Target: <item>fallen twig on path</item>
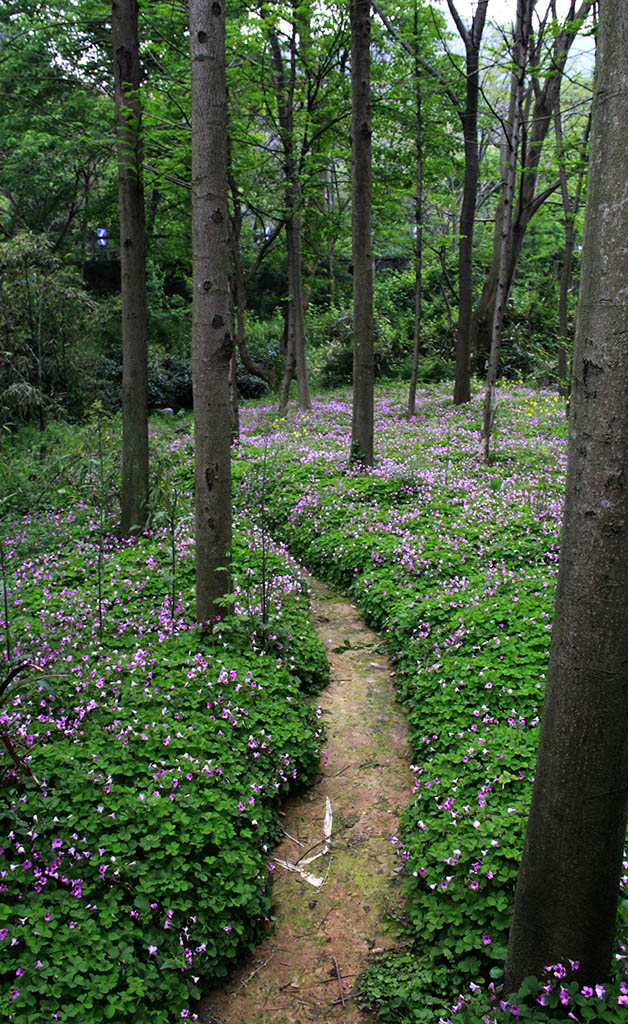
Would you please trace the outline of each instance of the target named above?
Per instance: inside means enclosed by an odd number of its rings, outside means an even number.
[[[344,998],[345,1002],[342,1003],[343,1007],[344,1007],[346,1001],[350,999],[356,998],[359,993],[355,992],[351,992],[346,994]],[[337,999],[330,1004],[332,1006],[336,1006],[341,1004],[341,999]]]
[[[297,839],[284,829],[282,829],[283,834],[297,845],[303,848],[305,844]]]
[[[344,991],[342,983],[341,973],[336,958],[332,956],[338,982],[340,997],[343,1008],[345,1007],[345,998]]]
[[[274,954],[271,954],[268,958],[255,969],[251,973],[246,979],[242,979],[241,984],[242,987],[246,987],[251,980],[262,970],[263,970],[272,959]]]

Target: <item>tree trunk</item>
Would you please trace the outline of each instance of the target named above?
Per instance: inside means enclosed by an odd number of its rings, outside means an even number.
[[[290,73],[287,78],[281,48],[275,28],[269,31],[274,70],[273,83],[277,101],[277,113],[280,137],[284,156],[284,165],[286,205],[285,223],[290,313],[289,319],[288,354],[280,400],[280,409],[285,407],[293,374],[296,368],[299,409],[309,410],[311,406],[307,369],[304,304],[303,299],[301,235],[301,215],[302,197],[298,163],[295,152],[294,127],[294,95],[297,71],[296,40],[298,10],[295,2],[292,11],[292,23]],[[294,365],[290,357],[291,350],[294,356]],[[266,11],[262,6],[262,17]]]
[[[575,194],[572,200],[569,194],[567,169],[565,163],[566,156],[562,130],[562,122],[559,97],[555,110],[555,131],[559,168],[561,195],[563,208],[565,241],[564,246],[564,256],[560,274],[558,341],[558,391],[561,396],[566,397],[569,393],[568,370],[568,352],[569,348],[568,327],[568,303],[572,280],[572,269],[575,238],[575,218],[580,206],[588,141],[591,119],[589,115],[582,144]]]
[[[422,253],[423,231],[423,181],[422,98],[419,55],[418,20],[418,8],[415,0],[414,9],[414,50],[415,118],[416,187],[415,210],[415,229],[416,237],[415,260],[414,317],[413,346],[412,366],[408,398],[408,417],[414,417],[416,410],[416,392],[421,339],[422,301]]]
[[[512,993],[526,975],[542,973],[544,965],[577,961],[579,982],[591,985],[606,980],[614,947],[617,905],[628,809],[628,602],[628,266],[628,207],[625,194],[625,175],[628,162],[628,64],[628,8],[622,0],[600,0],[599,45],[593,104],[591,153],[573,377],[565,513],[550,660],[533,795],[517,889],[506,969],[505,990]]]
[[[239,400],[237,381],[237,372],[236,349],[234,345],[232,352],[231,359],[229,365],[229,384],[231,415],[231,437],[232,441],[238,441],[240,436],[240,423]]]
[[[38,300],[37,341],[36,347],[37,357],[37,378],[39,431],[43,434],[45,430],[44,389],[43,366],[43,343],[42,328],[43,300],[45,285],[45,277]]]
[[[351,132],[352,160],[352,248],[353,270],[353,320],[354,342],[352,428],[350,460],[365,466],[372,466],[374,461],[373,425],[374,417],[373,283],[373,272],[371,218],[372,190],[371,145],[370,48],[370,0],[351,0],[351,77],[352,99]]]
[[[272,373],[254,361],[250,354],[246,341],[246,333],[245,316],[247,301],[246,281],[243,272],[240,251],[240,241],[242,221],[242,211],[237,187],[232,176],[230,174],[230,185],[232,197],[231,250],[234,279],[233,287],[235,294],[235,329],[237,349],[244,367],[249,373],[262,379],[272,388],[275,383]]]
[[[192,207],[193,299],[192,364],[194,408],[196,611],[197,622],[203,623],[225,612],[221,601],[230,589],[232,523],[230,448],[232,419],[230,402],[229,367],[233,349],[229,225],[227,194],[227,113],[225,66],[225,23],[224,4],[215,0],[190,0],[190,23],[192,124]]]
[[[534,215],[559,185],[558,180],[537,195],[536,191],[543,145],[551,124],[553,112],[559,95],[562,76],[569,51],[582,22],[593,6],[593,0],[582,0],[577,11],[573,0],[562,28],[554,40],[551,67],[543,85],[536,83],[535,97],[526,132],[526,144],[519,175],[521,185],[512,222],[509,260],[507,270],[507,286],[510,293],[527,228]],[[503,208],[501,200],[496,213],[496,225],[492,260],[472,319],[471,346],[480,358],[489,351],[492,320],[499,273],[501,226]]]
[[[449,7],[465,44],[466,56],[466,100],[464,110],[459,110],[463,133],[465,158],[462,207],[459,230],[458,271],[459,306],[456,339],[455,379],[453,400],[456,405],[470,401],[470,356],[473,298],[473,241],[479,171],[479,151],[477,133],[479,84],[479,56],[481,40],[486,16],[488,0],[479,0],[470,31],[465,29],[450,0]]]
[[[296,369],[296,358],[294,346],[293,307],[291,303],[285,310],[284,319],[284,326],[281,350],[284,357],[284,371],[279,391],[279,414],[284,415],[287,408],[291,383],[294,378]]]
[[[294,356],[294,364],[290,359],[286,359],[286,375],[283,392],[287,404],[290,383],[296,369],[298,407],[303,410],[311,410],[311,404],[307,368],[302,267],[302,246],[301,242],[302,228],[301,215],[297,211],[300,206],[300,188],[295,169],[295,175],[289,191],[289,197],[294,211],[285,224],[288,267],[288,276],[291,313],[289,320],[288,353],[292,352]]]
[[[533,0],[517,0],[517,5],[512,54],[515,69],[512,76],[509,122],[505,134],[505,144],[507,156],[502,194],[503,213],[501,221],[500,255],[490,353],[483,406],[483,415],[478,454],[481,461],[488,461],[495,406],[495,386],[497,378],[504,316],[509,291],[508,278],[509,250],[511,238],[512,211],[522,117],[522,107]]]
[[[574,239],[574,224],[572,215],[570,210],[565,217],[565,245],[563,261],[560,271],[558,323],[558,393],[564,397],[568,395],[568,308],[569,292],[571,287]]]
[[[145,218],[141,129],[142,110],[139,95],[140,73],[137,0],[120,0],[112,3],[112,28],[114,60],[115,119],[117,146],[121,281],[123,372],[122,379],[122,480],[120,533],[124,537],[143,529],[148,511],[149,489],[146,262]]]

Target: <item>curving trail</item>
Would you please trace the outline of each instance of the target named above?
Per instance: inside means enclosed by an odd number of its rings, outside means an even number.
[[[310,579],[316,625],[331,664],[331,684],[319,697],[327,730],[327,761],[317,785],[286,804],[282,818],[286,837],[271,859],[275,862],[274,909],[276,928],[222,990],[208,994],[202,1001],[198,1019],[205,1024],[305,1024],[310,1021],[366,1024],[367,1016],[359,1011],[352,996],[355,980],[369,961],[369,953],[394,946],[401,939],[397,921],[402,912],[399,875],[402,863],[391,840],[397,833],[399,816],[411,796],[411,774],[408,766],[406,725],[400,706],[395,703],[390,662],[380,648],[377,635],[362,623],[355,608],[316,580]],[[305,866],[304,871],[325,881],[317,888],[298,873],[279,866],[277,859],[292,863],[313,855],[323,848],[327,797],[333,817],[330,852]]]

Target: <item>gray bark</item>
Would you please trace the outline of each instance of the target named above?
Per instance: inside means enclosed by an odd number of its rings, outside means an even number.
[[[572,199],[569,193],[567,169],[565,163],[566,155],[562,129],[562,121],[559,98],[556,105],[554,118],[562,203],[563,207],[565,240],[563,261],[560,272],[558,331],[558,391],[563,397],[569,394],[568,375],[569,332],[568,325],[568,308],[569,294],[572,284],[572,270],[575,239],[575,218],[580,206],[586,161],[586,154],[591,122],[589,115],[580,152],[580,164],[577,175],[575,193]]]
[[[197,622],[202,623],[226,612],[220,602],[230,587],[232,520],[230,455],[232,422],[230,397],[229,370],[233,346],[231,283],[231,259],[227,194],[227,110],[225,64],[225,23],[224,4],[215,0],[190,0],[190,27],[192,110],[192,198],[193,310],[192,364],[194,408],[196,612]]]
[[[372,188],[370,62],[370,0],[351,0],[351,77],[352,99],[351,134],[352,156],[352,247],[353,269],[353,320],[354,342],[352,427],[350,460],[371,467],[374,460],[373,426],[374,416],[373,284],[372,236],[371,225]]]
[[[146,243],[141,126],[142,110],[139,93],[141,75],[139,53],[137,0],[121,0],[112,3],[112,29],[114,60],[114,86],[118,176],[118,194],[120,237],[123,372],[122,377],[122,476],[120,533],[124,537],[144,528],[148,510],[149,488],[147,331],[146,274]]]
[[[527,974],[540,974],[544,965],[579,961],[578,979],[585,984],[601,983],[607,977],[613,952],[619,884],[628,810],[628,405],[628,209],[624,176],[628,161],[628,63],[628,8],[622,0],[600,0],[599,45],[593,104],[591,152],[573,376],[565,514],[549,669],[533,795],[516,895],[505,977],[505,990],[512,993]]]

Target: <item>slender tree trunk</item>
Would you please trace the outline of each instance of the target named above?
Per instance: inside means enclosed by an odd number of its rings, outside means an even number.
[[[414,49],[415,115],[416,119],[415,128],[416,177],[415,222],[416,246],[415,253],[414,321],[412,366],[408,398],[408,417],[414,416],[416,411],[416,392],[421,339],[422,301],[422,253],[423,231],[423,177],[422,102],[421,79],[419,59],[418,16],[418,8],[415,0],[414,9]]]
[[[284,383],[284,392],[287,400],[290,382],[296,369],[298,407],[303,410],[311,410],[311,403],[307,367],[302,266],[302,224],[300,212],[293,212],[285,226],[288,264],[288,276],[291,310],[289,322],[288,352],[294,352],[294,365],[290,360],[286,360],[286,373],[290,372],[290,376]],[[297,211],[300,207],[300,187],[296,173],[288,194],[293,203],[292,210]]]
[[[628,809],[628,441],[628,247],[628,208],[624,186],[628,159],[628,8],[622,0],[600,0],[598,55],[593,104],[591,153],[573,375],[565,513],[549,668],[532,802],[517,888],[505,977],[505,991],[514,992],[525,975],[540,974],[546,964],[579,962],[578,980],[591,986],[607,978],[614,946],[617,905]]]
[[[243,271],[240,253],[240,240],[242,220],[242,209],[235,181],[231,178],[230,183],[233,209],[231,238],[235,299],[235,329],[237,350],[244,367],[251,374],[265,381],[269,386],[274,387],[275,382],[271,373],[253,360],[248,349],[246,337],[245,315],[247,303],[246,282]]]
[[[352,246],[353,268],[353,320],[354,342],[352,430],[350,460],[371,467],[374,461],[373,427],[374,423],[373,280],[372,238],[371,223],[372,188],[370,66],[370,0],[351,0],[351,77],[352,99],[351,134],[352,156]]]
[[[225,16],[223,0],[190,0],[190,21],[192,126],[192,197],[193,311],[192,364],[194,405],[196,616],[200,624],[226,612],[220,601],[230,589],[232,522],[230,449],[232,424],[229,379],[229,369],[233,348],[229,224],[227,196],[227,109],[225,63]]]
[[[470,32],[465,29],[450,1],[449,6],[465,44],[466,54],[466,100],[464,110],[459,111],[463,131],[465,160],[462,205],[459,230],[458,273],[459,306],[456,339],[455,377],[453,401],[457,405],[470,401],[470,354],[473,302],[473,242],[479,172],[479,151],[477,133],[479,87],[479,58],[481,39],[485,22],[488,0],[479,0],[473,19]]]
[[[447,0],[450,13],[465,46],[466,56],[465,74],[466,82],[466,100],[463,108],[457,96],[443,81],[440,75],[422,61],[418,49],[414,51],[415,64],[422,66],[441,83],[460,117],[464,139],[465,165],[458,248],[459,303],[456,337],[456,364],[454,394],[454,404],[461,404],[470,400],[470,359],[473,301],[473,242],[479,173],[479,150],[477,134],[479,84],[479,58],[481,41],[486,17],[488,0],[479,0],[472,20],[471,29],[467,29],[460,16],[453,0]],[[398,38],[391,23],[377,1],[373,0],[373,7],[393,38]],[[409,45],[402,40],[403,47],[410,53]]]
[[[275,28],[269,31],[274,70],[273,82],[277,100],[277,108],[281,142],[284,156],[284,165],[286,205],[286,218],[285,223],[290,313],[289,321],[288,354],[280,400],[280,409],[285,407],[292,377],[296,368],[299,409],[309,410],[311,406],[307,368],[304,306],[303,300],[301,226],[302,194],[298,163],[295,151],[294,126],[294,96],[297,70],[296,39],[298,11],[296,2],[292,9],[291,59],[288,77],[281,48]],[[294,355],[294,365],[290,357],[291,349]],[[264,6],[261,15],[265,16]]]
[[[45,430],[44,391],[43,362],[43,341],[42,326],[43,302],[45,282],[40,291],[38,299],[37,340],[37,380],[39,429],[42,434]]]
[[[594,0],[582,0],[577,10],[575,0],[571,0],[570,8],[560,31],[554,40],[551,66],[543,84],[536,82],[535,99],[528,121],[525,152],[519,177],[520,187],[512,221],[509,259],[507,269],[507,287],[510,292],[528,226],[535,214],[559,185],[558,180],[537,195],[542,148],[552,122],[553,113],[559,94],[562,76],[569,51],[583,20],[592,8]],[[472,319],[471,346],[480,356],[489,352],[491,329],[499,271],[502,206],[500,201],[496,214],[496,226],[492,260]]]
[[[281,415],[285,414],[288,405],[291,382],[294,378],[296,369],[296,357],[294,347],[293,306],[289,303],[284,310],[284,321],[280,352],[283,357],[283,374],[279,389],[279,397],[278,410]]]
[[[114,59],[115,118],[117,145],[121,280],[123,370],[122,383],[122,453],[121,536],[126,537],[144,527],[148,510],[149,489],[147,329],[146,280],[146,245],[141,128],[142,111],[139,95],[141,73],[139,57],[138,16],[138,0],[120,0],[112,3],[112,27]]]
[[[488,461],[495,406],[495,386],[497,378],[504,316],[509,291],[508,276],[509,252],[511,236],[512,213],[522,117],[522,106],[526,69],[528,40],[530,31],[533,0],[517,0],[517,7],[513,43],[513,59],[515,67],[512,77],[509,123],[506,130],[506,145],[507,159],[502,194],[503,213],[501,222],[500,257],[489,361],[483,406],[483,415],[478,454],[481,461]]]

